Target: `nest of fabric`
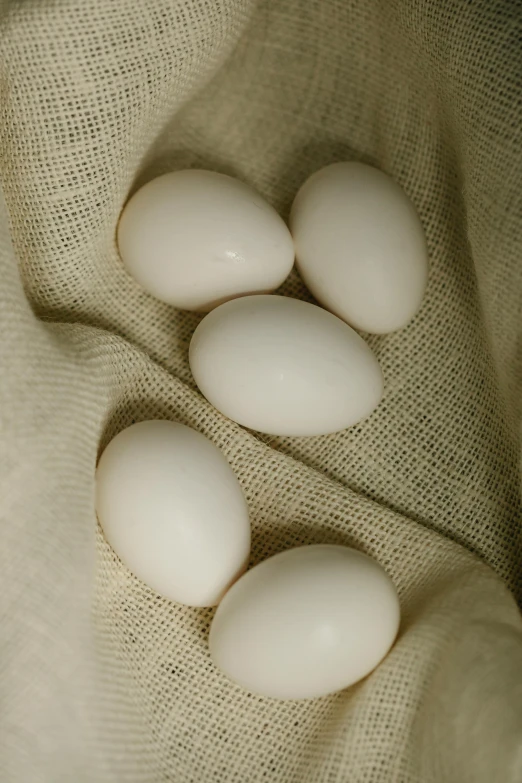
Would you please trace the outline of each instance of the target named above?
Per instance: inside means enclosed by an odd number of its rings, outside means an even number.
[[[522,15],[517,3],[402,0],[391,2],[207,0],[86,0],[81,4],[31,0],[4,5],[0,62],[0,173],[5,206],[0,227],[0,422],[1,606],[3,621],[0,668],[0,772],[8,783],[178,783],[334,783],[483,783],[518,781],[522,774],[522,625],[515,599],[522,597],[520,454],[522,299],[522,103]],[[422,309],[406,329],[384,336],[366,336],[384,371],[386,396],[373,416],[340,434],[311,438],[271,438],[250,433],[221,416],[196,390],[188,365],[188,343],[200,316],[171,308],[146,295],[122,268],[114,241],[117,219],[130,192],[159,173],[187,167],[210,168],[252,183],[285,218],[295,192],[315,169],[337,160],[361,160],[382,168],[401,184],[418,209],[428,240],[431,276]],[[202,432],[224,451],[247,496],[253,528],[252,564],[292,546],[316,542],[350,544],[380,560],[399,589],[403,618],[398,642],[381,666],[361,684],[328,698],[304,702],[278,702],[253,696],[228,681],[210,663],[206,637],[213,610],[190,609],[162,599],[132,576],[112,553],[96,525],[93,494],[96,457],[114,434],[135,421],[151,418],[178,420]],[[279,293],[310,299],[295,271]]]

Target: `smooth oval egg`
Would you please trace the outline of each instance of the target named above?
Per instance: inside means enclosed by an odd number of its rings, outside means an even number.
[[[228,677],[251,692],[279,699],[300,699],[324,696],[346,688],[368,675],[387,654],[397,635],[400,618],[399,601],[392,580],[375,560],[351,548],[332,545],[311,545],[285,551],[262,562],[242,576],[225,595],[216,612],[210,629],[209,646],[213,661]]]
[[[312,436],[332,433],[353,425],[369,415],[379,403],[383,390],[382,372],[374,355],[362,338],[344,322],[321,308],[303,301],[274,295],[260,295],[238,299],[221,305],[206,316],[196,329],[190,345],[189,360],[193,376],[202,393],[216,409],[234,421],[253,430],[274,435]]]
[[[357,161],[331,164],[313,174],[300,189],[292,206],[290,224],[296,251],[296,264],[305,283],[314,296],[322,305],[357,329],[372,333],[387,333],[403,328],[418,311],[426,288],[428,275],[428,256],[424,232],[416,210],[400,186],[382,171]]]
[[[250,526],[247,505],[239,483],[223,454],[204,436],[184,425],[167,421],[146,421],[133,425],[119,433],[109,444],[101,456],[96,472],[96,512],[106,539],[125,565],[140,579],[157,592],[173,601],[193,606],[211,606],[217,604],[228,587],[245,569],[250,549]]]
[[[160,176],[145,185],[133,195],[124,208],[119,221],[117,239],[120,255],[127,270],[146,291],[164,302],[186,310],[207,311],[223,301],[246,294],[274,290],[284,281],[293,266],[294,258],[293,242],[286,224],[267,201],[250,186],[229,176],[205,170],[183,170]]]

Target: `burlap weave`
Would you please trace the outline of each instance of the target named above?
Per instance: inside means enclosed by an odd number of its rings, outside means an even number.
[[[47,0],[3,3],[0,48],[0,167],[6,208],[0,228],[0,515],[0,781],[4,783],[506,783],[522,781],[522,624],[513,595],[522,597],[520,477],[522,390],[522,4],[514,0]],[[421,312],[403,332],[368,339],[385,370],[385,400],[370,420],[337,435],[307,439],[256,437],[223,418],[196,391],[188,369],[186,348],[199,316],[177,311],[148,297],[124,272],[115,249],[115,225],[122,206],[134,187],[162,172],[192,165],[232,173],[256,186],[284,215],[305,176],[328,162],[356,158],[377,164],[400,182],[418,207],[429,241],[430,284]],[[158,597],[123,569],[97,530],[92,501],[96,455],[112,435],[133,421],[153,417],[176,419],[199,429],[223,449],[240,479],[251,507],[254,562],[301,542],[351,543],[381,560],[399,587],[404,618],[398,643],[380,668],[365,682],[334,697],[308,702],[274,702],[249,695],[217,673],[210,662],[205,638],[212,612],[180,607]],[[282,290],[290,296],[308,297],[295,273]]]

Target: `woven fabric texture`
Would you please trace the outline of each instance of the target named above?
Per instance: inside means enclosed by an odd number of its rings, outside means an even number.
[[[516,601],[522,598],[520,467],[522,386],[522,6],[518,0],[153,0],[27,0],[0,4],[0,171],[4,202],[0,227],[0,516],[3,524],[0,551],[0,781],[8,783],[513,783],[522,779],[522,624]],[[188,342],[200,316],[175,310],[148,297],[125,273],[117,255],[114,226],[130,192],[159,173],[194,165],[233,174],[255,186],[285,216],[303,179],[328,162],[355,159],[375,164],[401,183],[419,210],[429,243],[431,279],[421,312],[399,333],[367,338],[385,371],[384,402],[366,422],[334,436],[311,438],[267,438],[245,431],[217,413],[196,390],[187,363]],[[376,672],[354,688],[315,702],[277,702],[253,696],[229,682],[211,666],[206,641],[212,611],[178,606],[156,596],[121,565],[97,530],[93,501],[96,456],[113,435],[131,422],[156,417],[181,421],[201,431],[225,452],[247,495],[253,527],[252,563],[291,546],[315,541],[351,544],[379,559],[398,585],[403,615],[399,641]],[[288,296],[311,298],[294,272],[281,291]]]

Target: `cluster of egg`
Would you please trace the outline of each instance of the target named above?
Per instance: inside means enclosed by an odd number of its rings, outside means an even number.
[[[379,334],[404,327],[420,306],[427,279],[427,248],[418,215],[400,187],[382,172],[358,162],[331,165],[314,174],[298,192],[290,215],[290,231],[275,210],[252,188],[230,177],[195,169],[163,175],[140,189],[125,206],[118,227],[118,247],[126,269],[150,294],[178,308],[208,312],[195,331],[190,346],[189,363],[198,388],[216,409],[239,424],[266,434],[299,436],[327,434],[349,427],[369,415],[379,403],[383,389],[382,373],[373,352],[354,328]],[[202,435],[179,423],[149,420],[129,427],[114,438],[102,454],[97,471],[96,513],[109,544],[139,579],[170,600],[193,606],[217,606],[209,636],[210,653],[216,665],[234,681],[260,695],[290,699],[322,696],[349,686],[371,672],[390,650],[399,627],[399,603],[393,582],[377,562],[350,547],[327,545],[302,546],[276,555],[245,572],[250,552],[250,525],[247,505],[237,478],[220,450]],[[270,294],[289,274],[295,259],[303,280],[325,309],[302,301]]]

